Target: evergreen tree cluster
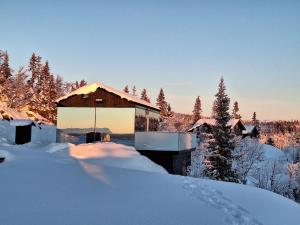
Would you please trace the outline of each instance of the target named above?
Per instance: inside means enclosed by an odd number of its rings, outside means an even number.
[[[159,92],[158,96],[156,99],[156,104],[159,108],[161,111],[160,113],[163,120],[165,118],[171,117],[174,113],[170,104],[170,103],[167,102],[165,97],[164,90],[161,88]],[[144,100],[145,101],[151,103],[151,100],[146,89],[144,87],[141,92],[140,99]],[[138,96],[136,86],[134,85],[131,92],[129,92],[129,87],[130,86],[126,85],[123,90],[124,92],[132,95],[136,97]]]
[[[8,52],[0,50],[0,101],[6,103],[7,106],[18,110],[31,111],[40,115],[52,122],[56,122],[56,105],[55,100],[66,93],[86,84],[85,80],[77,81],[74,83],[68,83],[63,81],[62,77],[52,74],[50,68],[49,63],[47,60],[43,63],[42,57],[33,53],[29,61],[28,68],[20,67],[16,73],[10,68],[10,62]]]

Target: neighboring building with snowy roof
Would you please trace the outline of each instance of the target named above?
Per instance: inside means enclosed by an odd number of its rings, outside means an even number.
[[[260,131],[259,133],[259,129],[256,126],[252,125],[245,125],[245,129],[246,128],[243,132],[243,136],[244,138],[247,137],[255,138],[259,137]]]
[[[213,125],[214,127],[216,123],[216,121],[215,119],[207,118],[202,118],[204,119],[200,119],[187,131],[196,133],[201,131],[203,129],[207,132],[212,132]],[[245,127],[240,119],[231,119],[228,123],[227,125],[230,127],[232,132],[238,135],[242,135],[243,133],[246,129]]]

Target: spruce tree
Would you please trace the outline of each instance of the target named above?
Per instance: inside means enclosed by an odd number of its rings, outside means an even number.
[[[39,88],[37,94],[39,100],[38,105],[38,113],[44,117],[48,119],[51,119],[51,111],[50,102],[54,100],[50,98],[50,85],[52,85],[52,80],[50,72],[50,69],[48,61],[46,61],[42,68],[40,76],[40,78],[37,85],[39,86]]]
[[[252,123],[254,126],[258,126],[259,122],[257,119],[257,115],[256,112],[254,112],[252,118]]]
[[[40,84],[40,80],[42,65],[41,60],[43,59],[39,56],[38,56],[34,53],[33,53],[30,59],[29,64],[29,70],[31,74],[30,79],[29,77],[28,83],[32,88],[33,89],[37,92],[39,92],[40,87],[36,87],[37,82],[38,83]]]
[[[135,84],[132,89],[132,95],[136,97],[137,96],[137,92]]]
[[[167,103],[165,99],[165,97],[163,89],[161,88],[158,96],[156,100],[156,104],[159,108],[161,110],[160,113],[162,117],[166,117],[168,116],[167,111],[168,104]]]
[[[71,91],[75,91],[75,90],[79,89],[79,88],[87,85],[87,83],[83,78],[82,80],[73,82],[73,84],[71,84]]]
[[[213,128],[213,139],[209,142],[208,153],[206,156],[206,170],[205,172],[207,176],[213,179],[232,182],[238,182],[235,174],[232,168],[232,152],[234,148],[232,141],[230,126],[227,125],[231,117],[229,111],[230,99],[226,93],[226,89],[223,78],[221,78],[219,85],[218,93],[214,96],[216,97],[214,105],[215,114],[215,118],[216,122]]]
[[[172,108],[170,104],[168,104],[167,109],[167,113],[168,117],[172,117],[174,115],[174,111],[173,113]]]
[[[126,85],[123,90],[125,93],[129,93],[129,90],[128,85]]]
[[[148,97],[146,89],[144,88],[141,93],[141,99],[146,101],[150,103],[150,98]]]
[[[18,71],[16,75],[12,78],[12,84],[11,89],[8,93],[7,91],[8,97],[7,106],[11,108],[21,109],[28,104],[29,97],[28,94],[29,90],[26,81],[27,76],[26,71],[22,66]]]
[[[12,74],[12,71],[9,65],[9,57],[7,51],[3,52],[0,52],[0,84],[1,84],[5,83],[7,79],[11,78]]]
[[[241,119],[241,115],[239,113],[239,105],[237,101],[235,101],[234,104],[232,114],[232,118],[235,119]]]
[[[0,100],[7,103],[9,101],[10,91],[11,93],[13,86],[12,88],[13,83],[12,70],[9,65],[9,57],[7,51],[4,52],[0,51]]]
[[[200,96],[197,96],[194,106],[193,113],[193,123],[196,123],[201,117],[201,113],[202,111],[201,107],[201,103]]]

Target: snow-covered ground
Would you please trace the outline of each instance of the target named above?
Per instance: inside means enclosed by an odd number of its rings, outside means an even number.
[[[294,202],[271,192],[252,187],[228,183],[170,175],[162,168],[141,155],[132,147],[111,143],[77,145],[65,144],[41,144],[31,143],[21,146],[5,144],[0,144],[0,154],[5,155],[8,159],[0,165],[0,225],[92,225],[109,224],[118,225],[122,224],[139,225],[157,224],[166,225],[200,225],[295,225],[300,223],[300,205]]]

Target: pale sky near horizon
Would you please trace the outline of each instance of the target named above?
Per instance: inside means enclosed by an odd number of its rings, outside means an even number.
[[[179,1],[175,0],[155,1],[41,1],[10,1],[0,0],[0,49],[8,51],[13,69],[17,70],[19,66],[26,66],[33,51],[49,61],[52,72],[60,75],[66,80],[85,79],[89,82],[99,81],[110,86],[122,89],[127,84],[131,87],[135,84],[139,92],[145,87],[154,103],[160,87],[164,88],[167,100],[176,112],[191,113],[196,96],[200,94],[203,105],[203,114],[209,117],[213,99],[220,77],[224,77],[229,97],[239,102],[243,119],[250,119],[253,111],[256,111],[259,119],[300,119],[300,1]]]

